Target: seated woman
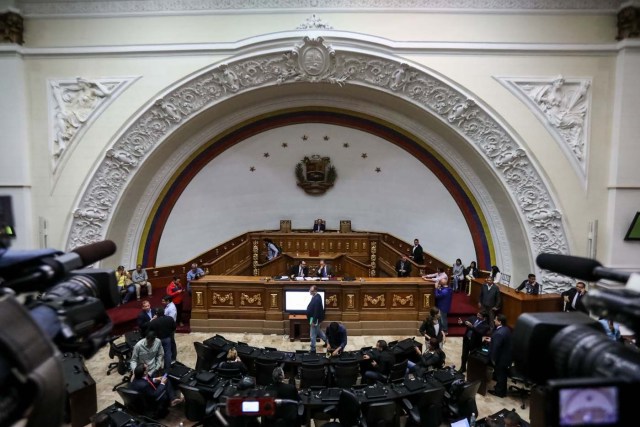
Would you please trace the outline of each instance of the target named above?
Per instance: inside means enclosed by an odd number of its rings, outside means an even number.
[[[226,361],[222,362],[218,367],[225,369],[238,369],[243,376],[247,375],[248,371],[247,367],[241,360],[238,356],[237,351],[234,346],[228,350]]]
[[[415,347],[417,354],[421,356],[420,360],[417,364],[408,360],[407,368],[408,372],[414,371],[416,366],[420,366],[428,371],[443,368],[447,357],[440,347],[437,339],[433,338],[429,340],[429,341],[427,350],[421,355],[419,348]]]
[[[115,273],[117,284],[121,297],[121,303],[126,304],[131,298],[135,296],[136,289],[131,279],[130,272],[126,271],[124,266],[120,265]]]

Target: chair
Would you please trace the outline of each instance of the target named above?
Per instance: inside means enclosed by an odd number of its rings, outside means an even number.
[[[426,391],[420,394],[413,404],[409,398],[402,399],[402,404],[405,412],[408,416],[406,423],[407,427],[413,426],[428,427],[439,427],[442,423],[442,409],[445,390],[443,387]]]
[[[111,389],[114,391],[120,386],[129,382],[131,378],[130,372],[129,363],[132,356],[133,349],[127,341],[120,344],[115,344],[115,340],[117,340],[120,336],[116,336],[109,338],[109,355],[110,359],[118,358],[116,362],[110,362],[107,368],[106,375],[110,375],[113,370],[117,370],[118,374],[123,375],[122,380]]]
[[[193,342],[194,346],[197,356],[196,367],[196,371],[209,370],[215,365],[221,356],[216,352],[211,348],[204,344],[199,342]],[[222,357],[224,357],[223,353]]]
[[[451,419],[469,418],[473,413],[478,414],[478,411],[475,399],[475,397],[482,381],[478,380],[470,383],[465,383],[457,394],[449,397],[449,401],[447,407]]]
[[[185,399],[184,409],[186,418],[191,421],[202,421],[213,415],[216,408],[216,401],[206,399],[204,395],[200,392],[198,388],[184,384],[180,384],[179,388]]]
[[[360,426],[367,427],[366,419],[364,417],[361,410],[360,404],[356,396],[352,393],[346,390],[342,390],[339,400],[337,405],[333,405],[325,408],[324,412],[328,414],[333,418],[338,418],[339,422],[332,421],[323,425],[323,427],[356,426]]]
[[[256,380],[256,385],[260,385],[265,386],[272,384],[272,375],[273,371],[278,365],[278,361],[272,361],[260,359],[255,361],[255,366],[256,372],[255,376]]]
[[[342,388],[349,388],[356,384],[359,374],[359,364],[356,362],[344,362],[342,363],[337,363],[330,366],[331,378],[334,386]]]
[[[231,368],[218,366],[215,370],[221,378],[228,379],[238,379],[242,378],[242,373],[239,367],[232,367]]]
[[[404,361],[394,364],[387,378],[387,382],[389,383],[401,380],[405,378],[408,362],[408,360],[404,360]]]
[[[158,398],[155,398],[142,394],[135,390],[129,389],[127,386],[117,387],[116,391],[122,399],[127,410],[134,412],[137,414],[155,419],[163,419],[168,413],[168,402],[165,398],[166,391],[161,394]]]
[[[300,382],[300,388],[305,389],[314,386],[319,386],[323,387],[326,386],[326,371],[323,365],[305,364],[303,363],[300,368],[300,374],[299,372]]]
[[[395,401],[388,401],[384,402],[377,402],[367,405],[364,410],[366,422],[368,427],[393,427],[399,424],[399,418],[397,410],[397,405]]]
[[[513,391],[517,394],[521,401],[521,409],[525,409],[526,405],[526,399],[530,396],[531,392],[531,388],[534,384],[529,381],[516,369],[515,364],[509,367],[507,375],[511,380],[514,384],[508,387],[509,391]],[[522,386],[517,385],[520,383]]]

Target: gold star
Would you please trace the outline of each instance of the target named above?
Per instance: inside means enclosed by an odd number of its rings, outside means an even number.
[[[249,168],[250,172],[253,172],[257,169],[253,166],[252,166]]]
[[[270,157],[270,154],[267,152],[266,152],[262,155],[266,158]]]
[[[380,173],[381,172],[381,168],[380,167],[376,167],[375,171],[376,173]]]
[[[289,145],[285,142],[283,142],[282,145],[283,148],[287,148],[288,146]]]
[[[368,157],[367,153],[362,153],[361,156],[364,160],[365,159]]]

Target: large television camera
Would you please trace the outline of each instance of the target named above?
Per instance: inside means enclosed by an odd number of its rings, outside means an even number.
[[[634,392],[640,385],[640,353],[637,347],[612,341],[605,333],[601,323],[582,313],[570,312],[566,313],[525,313],[518,318],[513,335],[513,352],[516,369],[527,378],[539,385],[538,389],[545,398],[544,414],[535,414],[542,420],[534,420],[534,410],[532,405],[531,425],[558,426],[628,426],[637,424]],[[542,268],[579,279],[593,282],[604,278],[625,283],[625,288],[591,290],[583,299],[584,304],[597,318],[606,318],[630,327],[636,335],[640,332],[640,294],[638,290],[640,275],[608,269],[595,260],[562,255],[542,254],[535,261]]]
[[[15,251],[7,250],[12,232],[11,227],[1,227],[0,236],[0,426],[9,426],[25,422],[27,426],[57,426],[62,424],[65,393],[61,352],[77,352],[88,358],[94,355],[107,341],[112,325],[105,309],[117,305],[119,298],[114,270],[84,268],[115,253],[117,247],[110,240],[79,247],[68,253],[51,250]]]

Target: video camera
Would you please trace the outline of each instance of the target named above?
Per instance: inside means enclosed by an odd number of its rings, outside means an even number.
[[[104,241],[79,247],[68,253],[52,250],[14,251],[8,250],[9,238],[14,236],[13,229],[1,227],[5,230],[11,230],[11,235],[0,232],[0,328],[0,420],[0,426],[8,426],[26,420],[26,426],[59,426],[62,422],[65,394],[65,386],[60,352],[77,352],[89,359],[107,342],[112,324],[105,310],[118,304],[119,297],[114,270],[84,268],[115,253],[116,247],[112,241]]]
[[[565,313],[525,313],[518,318],[513,335],[513,354],[517,371],[540,386],[539,390],[545,396],[544,415],[536,414],[545,419],[537,424],[546,426],[625,426],[634,425],[636,400],[634,394],[640,384],[640,353],[637,347],[612,341],[605,333],[602,324],[582,313],[569,312]],[[607,279],[626,283],[625,288],[590,291],[583,299],[584,305],[599,318],[606,318],[629,326],[637,336],[640,331],[640,293],[637,289],[640,275],[608,269],[595,260],[555,254],[540,254],[536,260],[539,267],[565,275],[588,281]],[[532,404],[531,421],[534,426],[534,412]]]

